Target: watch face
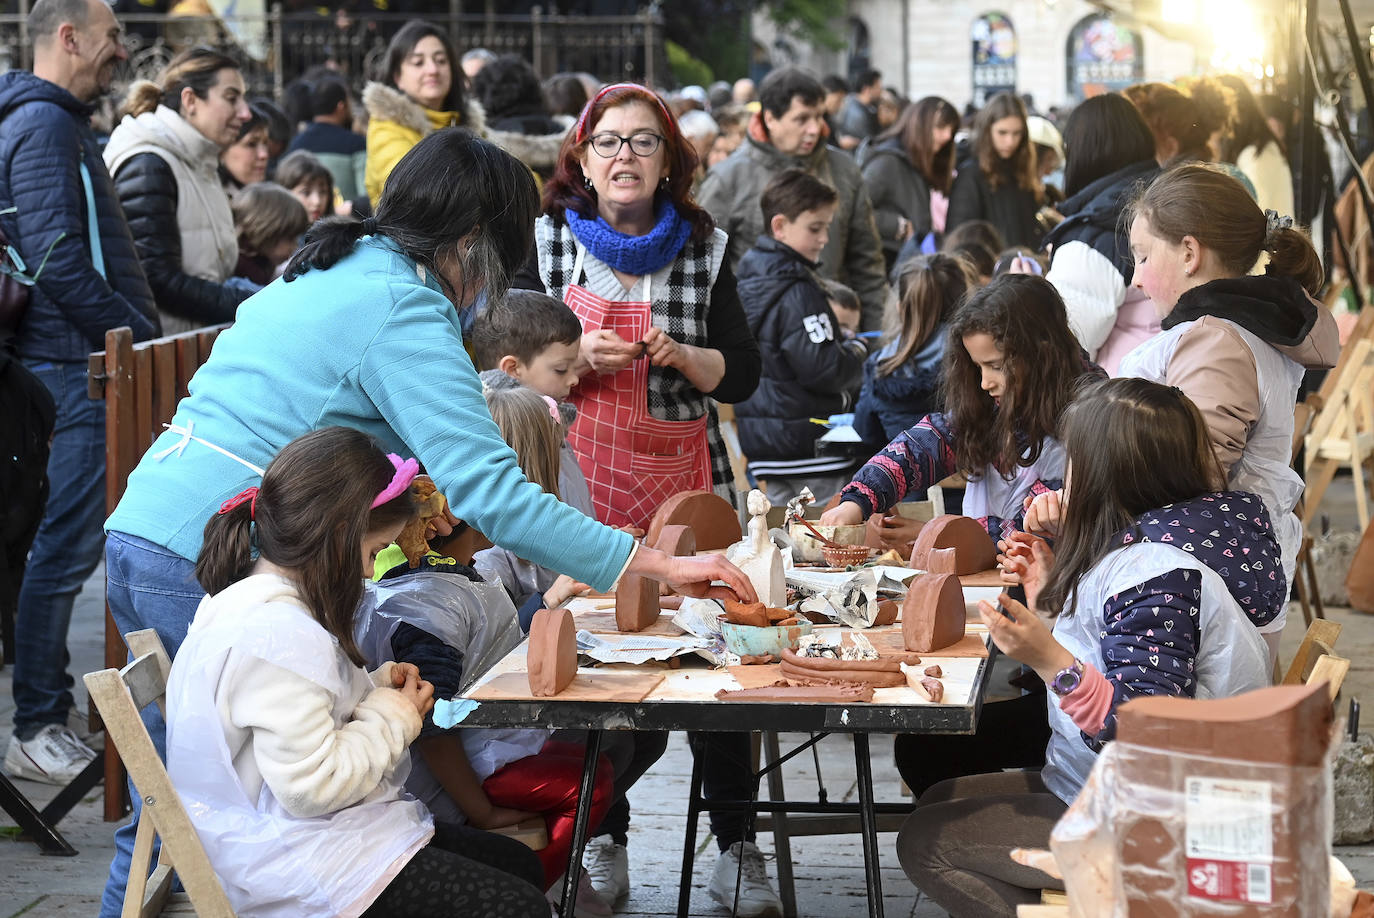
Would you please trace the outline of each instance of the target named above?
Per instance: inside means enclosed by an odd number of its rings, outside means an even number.
[[[1081,681],[1081,674],[1075,669],[1067,669],[1058,673],[1053,681],[1052,688],[1055,693],[1059,695],[1066,695],[1075,689]]]

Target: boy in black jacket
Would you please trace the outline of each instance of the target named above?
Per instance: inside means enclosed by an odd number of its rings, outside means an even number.
[[[848,482],[854,461],[847,457],[817,457],[815,444],[826,428],[811,421],[849,410],[859,383],[866,351],[862,343],[844,336],[814,269],[827,240],[838,197],[835,189],[801,169],[780,172],[764,190],[760,202],[768,235],[762,236],[740,261],[737,279],[738,292],[763,356],[762,378],[753,396],[736,406],[740,440],[752,476],[766,480],[768,498],[779,506],[807,485],[822,503]]]

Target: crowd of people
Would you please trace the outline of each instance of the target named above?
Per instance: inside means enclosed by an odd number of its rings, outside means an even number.
[[[24,292],[16,308],[0,294],[0,391],[25,419],[12,434],[0,600],[16,605],[15,725],[3,763],[10,776],[66,784],[97,755],[75,712],[66,646],[73,599],[103,557],[110,611],[121,633],[153,627],[173,658],[166,723],[150,711],[146,721],[233,905],[242,914],[545,915],[569,853],[583,751],[578,733],[441,729],[429,712],[480,674],[479,620],[527,632],[536,613],[633,572],[687,593],[755,595],[746,577],[721,557],[672,558],[637,540],[667,496],[699,488],[740,503],[718,405],[733,405],[749,484],[778,504],[810,488],[830,525],[874,521],[886,546],[909,552],[918,527],[895,508],[956,473],[968,483],[953,499],[997,540],[1008,596],[981,609],[993,641],[1027,669],[1025,695],[988,705],[973,737],[898,736],[896,761],[918,802],[897,843],[903,867],[923,893],[956,915],[1010,915],[1055,880],[1006,856],[1012,847],[1041,847],[1115,729],[1115,708],[1136,695],[1224,696],[1267,684],[1301,533],[1293,511],[1304,485],[1290,464],[1294,404],[1306,370],[1333,366],[1339,347],[1320,260],[1295,216],[1283,140],[1289,114],[1232,77],[1143,84],[1043,116],[1010,92],[964,113],[938,94],[908,101],[869,70],[852,81],[780,67],[763,78],[669,92],[577,74],[540,75],[521,57],[455,48],[447,31],[418,20],[398,30],[362,93],[324,68],[293,82],[282,105],[248,95],[238,61],[205,47],[180,51],[157,78],[122,88],[119,120],[98,133],[91,117],[125,55],[118,21],[103,0],[36,0],[29,21],[34,70],[0,75],[0,218],[7,274]],[[229,323],[108,519],[104,502],[105,410],[86,396],[87,357],[119,325],[139,339]],[[629,788],[665,751],[666,735],[626,731],[603,745],[577,915],[610,916],[628,892]],[[712,810],[714,899],[750,917],[780,911],[746,815]],[[691,734],[708,802],[755,794],[747,734]],[[421,474],[444,496],[417,569],[391,543],[418,511],[411,487]],[[119,831],[101,914],[120,914],[141,799]],[[543,817],[551,844],[538,854],[486,830]],[[819,441],[829,422],[853,424],[861,449],[837,452]]]

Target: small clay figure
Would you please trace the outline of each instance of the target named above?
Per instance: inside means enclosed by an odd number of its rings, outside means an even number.
[[[577,668],[576,629],[571,611],[565,608],[539,610],[535,613],[530,626],[526,659],[527,674],[531,693],[537,697],[553,696],[566,689],[575,677]]]
[[[927,653],[953,645],[964,638],[966,619],[965,601],[958,577],[952,574],[925,574],[915,579],[910,586],[902,608],[903,643],[906,650],[918,653]]]
[[[661,612],[659,588],[658,582],[641,576],[627,574],[622,577],[615,596],[615,614],[617,630],[621,632],[639,632],[657,622]]]
[[[955,549],[955,573],[961,576],[982,572],[996,567],[996,545],[982,525],[969,517],[947,514],[935,518],[924,526],[914,544],[910,562],[911,567],[921,570],[936,572],[931,554],[936,549]]]
[[[674,524],[685,525],[692,529],[696,537],[696,550],[703,551],[724,549],[740,539],[741,530],[737,512],[730,502],[710,491],[695,490],[682,492],[666,500],[654,514],[645,537],[645,544],[657,546],[663,527]]]
[[[785,578],[780,550],[772,543],[765,517],[772,506],[762,491],[755,489],[748,494],[747,507],[751,515],[746,538],[734,544],[727,550],[726,557],[748,577],[761,601],[767,606],[774,607],[785,605],[787,599]]]

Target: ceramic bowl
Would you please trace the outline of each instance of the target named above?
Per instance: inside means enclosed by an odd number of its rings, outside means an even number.
[[[764,627],[743,625],[721,620],[722,632],[726,646],[730,651],[741,656],[753,656],[772,655],[780,658],[783,649],[797,650],[800,638],[812,632],[813,626],[809,620],[802,619],[795,625]]]
[[[789,534],[793,541],[795,552],[795,560],[809,562],[823,562],[823,544],[802,524],[793,522],[790,527]],[[813,523],[818,531],[824,536],[841,545],[863,545],[866,537],[866,525],[826,526]]]
[[[843,545],[838,547],[825,546],[822,550],[823,557],[826,563],[834,567],[846,567],[867,561],[873,553],[872,549],[864,545]]]

